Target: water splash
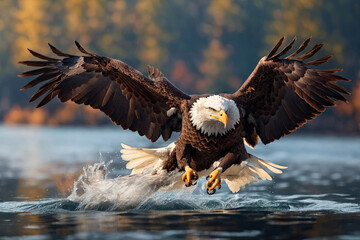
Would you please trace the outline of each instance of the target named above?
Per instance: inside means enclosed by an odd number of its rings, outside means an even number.
[[[100,162],[89,166],[83,169],[83,173],[74,184],[74,188],[68,199],[72,201],[79,202],[78,208],[83,209],[90,209],[123,210],[134,209],[141,205],[141,203],[145,202],[155,193],[161,188],[164,190],[168,190],[174,181],[175,177],[180,177],[179,173],[174,172],[169,174],[166,170],[162,171],[155,171],[151,168],[147,169],[141,174],[120,176],[113,179],[107,179],[106,175],[108,167],[111,163]]]
[[[320,195],[275,195],[263,191],[249,192],[245,190],[233,195],[224,183],[222,190],[211,196],[207,195],[205,186],[206,180],[203,178],[199,179],[197,186],[189,188],[183,187],[173,191],[173,185],[182,174],[178,172],[156,172],[151,168],[146,169],[143,174],[133,175],[126,175],[111,179],[106,178],[108,168],[112,161],[106,163],[102,161],[84,168],[83,173],[74,184],[74,188],[71,194],[66,200],[76,202],[78,210],[126,211],[131,210],[199,210],[234,209],[264,211],[313,211],[360,212],[360,205],[356,203],[342,203],[347,196],[332,193]],[[252,187],[260,189],[263,184],[259,184]]]

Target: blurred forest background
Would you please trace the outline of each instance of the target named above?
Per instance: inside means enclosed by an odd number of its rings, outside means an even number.
[[[87,50],[98,54],[120,59],[145,73],[147,64],[157,67],[176,85],[187,93],[206,93],[233,92],[237,90],[254,68],[261,57],[267,54],[280,37],[286,36],[288,42],[296,35],[299,45],[306,37],[313,36],[312,44],[323,42],[327,43],[319,55],[335,54],[334,59],[327,63],[324,68],[343,68],[342,76],[352,80],[342,85],[353,93],[349,98],[349,104],[340,103],[334,108],[330,108],[320,117],[303,127],[301,131],[324,133],[360,134],[360,1],[354,0],[331,1],[319,0],[271,0],[267,1],[255,0],[251,1],[215,0],[109,0],[69,0],[65,1],[29,0],[0,0],[0,122],[8,124],[56,125],[73,124],[102,125],[111,124],[104,114],[90,108],[69,103],[61,104],[55,100],[44,108],[35,109],[36,103],[29,104],[28,100],[34,91],[18,91],[29,79],[18,78],[17,74],[27,69],[16,62],[33,59],[26,48],[51,55],[47,43],[51,43],[60,49],[74,54],[78,54],[73,41],[78,40]]]

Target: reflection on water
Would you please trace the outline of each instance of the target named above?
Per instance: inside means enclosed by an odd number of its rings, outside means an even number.
[[[179,237],[179,238],[200,236],[234,238],[243,237],[258,239],[273,236],[285,239],[312,237],[337,236],[341,235],[355,236],[360,233],[358,227],[360,223],[360,215],[353,213],[335,213],[326,211],[306,212],[295,212],[289,211],[285,212],[267,211],[260,209],[199,210],[185,211],[138,211],[116,212],[70,212],[65,210],[76,206],[72,203],[63,203],[65,209],[58,209],[56,213],[44,213],[40,214],[34,213],[13,214],[5,213],[0,214],[2,230],[1,235],[6,236],[22,235],[63,236],[70,235],[92,239],[104,237],[117,238],[127,237],[144,238],[152,238]]]
[[[70,193],[74,183],[87,165],[102,161],[106,162],[113,161],[108,168],[108,178],[112,178],[130,173],[125,168],[118,152],[122,142],[139,147],[158,147],[166,143],[151,144],[147,140],[132,133],[113,128],[98,129],[100,128],[52,128],[0,127],[0,236],[34,236],[41,238],[73,236],[71,238],[149,238],[153,239],[194,237],[217,238],[275,238],[285,239],[330,237],[349,238],[360,236],[360,159],[360,138],[350,137],[337,137],[291,136],[267,146],[260,146],[250,152],[266,160],[290,167],[283,174],[274,176],[274,182],[261,182],[247,187],[238,194],[232,194],[225,186],[213,196],[205,194],[204,179],[200,180],[195,190],[184,189],[176,192],[160,192],[144,198],[142,202],[131,209],[120,209],[109,211],[109,205],[100,203],[90,210],[81,208],[79,203],[65,199]]]

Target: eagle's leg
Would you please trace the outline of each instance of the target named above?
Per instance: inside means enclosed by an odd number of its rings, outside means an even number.
[[[221,179],[222,167],[217,167],[207,178],[207,179],[210,178],[206,184],[207,192],[210,195],[214,194],[216,192],[216,188],[217,186],[219,190],[221,187]]]
[[[188,187],[192,185],[196,185],[198,177],[197,173],[191,168],[188,166],[185,167],[185,172],[182,176],[182,181],[186,182],[185,183],[185,186]]]
[[[210,195],[215,193],[216,191],[215,187],[221,188],[221,173],[226,171],[228,168],[234,164],[240,164],[241,162],[249,157],[249,154],[247,153],[243,143],[242,144],[238,144],[229,150],[222,158],[218,167],[208,176],[211,179],[206,183],[207,193]]]
[[[192,149],[190,144],[186,144],[186,145],[177,149],[176,150],[176,155],[178,166],[179,169],[183,169],[186,171],[185,172],[182,176],[182,181],[184,181],[186,187],[190,187],[192,185],[196,185],[198,177],[197,173],[189,166],[191,161],[191,151]]]

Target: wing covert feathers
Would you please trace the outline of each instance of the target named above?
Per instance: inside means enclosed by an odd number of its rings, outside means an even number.
[[[99,109],[109,116],[112,121],[126,129],[137,131],[140,135],[144,135],[152,141],[156,141],[161,135],[165,141],[170,138],[172,131],[181,131],[181,115],[167,116],[167,111],[173,107],[177,108],[181,102],[191,98],[171,84],[159,70],[152,67],[148,68],[150,77],[148,78],[138,71],[122,61],[100,56],[86,51],[79,43],[75,42],[78,50],[87,56],[77,56],[63,52],[49,43],[50,50],[62,59],[58,59],[45,56],[29,49],[30,54],[42,61],[22,61],[18,63],[37,68],[18,75],[22,77],[38,76],[25,85],[22,90],[34,87],[39,84],[43,84],[31,97],[30,101],[34,101],[44,95],[37,107],[41,107],[49,102],[56,96],[63,102],[70,100],[80,104],[89,105],[95,109]]]
[[[267,56],[261,59],[253,72],[238,91],[233,94],[233,98],[239,101],[245,111],[245,119],[243,122],[245,133],[244,139],[250,146],[255,147],[259,136],[264,145],[289,134],[324,111],[327,106],[333,106],[336,100],[347,101],[343,95],[349,95],[349,92],[344,88],[338,85],[336,81],[350,81],[345,78],[334,73],[343,71],[340,69],[321,70],[310,68],[324,63],[331,59],[332,55],[319,58],[315,60],[307,60],[317,54],[324,44],[315,44],[310,50],[305,51],[310,42],[310,38],[306,39],[295,52],[284,58],[280,58],[288,52],[292,47],[296,39],[294,38],[288,45],[278,52],[284,40],[282,37],[276,45]]]

